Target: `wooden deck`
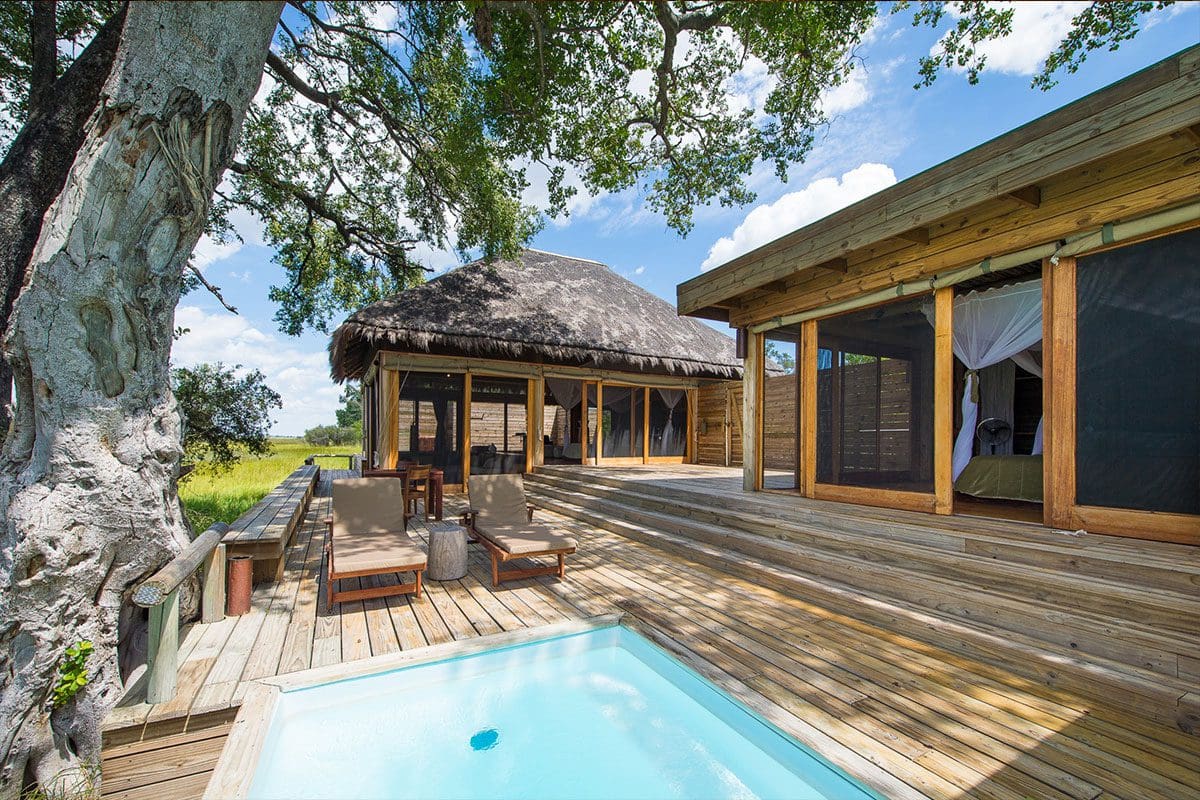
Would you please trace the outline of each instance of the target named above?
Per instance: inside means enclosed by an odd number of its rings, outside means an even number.
[[[561,523],[580,540],[579,553],[569,561],[566,581],[542,578],[491,588],[484,551],[474,548],[469,575],[462,581],[432,582],[424,599],[392,598],[347,604],[330,615],[322,602],[322,548],[330,472],[326,473],[299,535],[288,553],[283,582],[257,588],[251,614],[191,628],[184,634],[179,696],[170,703],[152,707],[140,702],[137,685],[108,721],[105,795],[125,798],[194,796],[223,737],[220,711],[236,705],[254,679],[401,650],[622,610],[657,632],[665,645],[790,733],[890,797],[1076,798],[1179,798],[1200,796],[1200,739],[1066,690],[1026,679],[799,597],[782,593],[658,549],[545,512],[538,516]],[[711,473],[704,480],[729,481],[734,476]]]

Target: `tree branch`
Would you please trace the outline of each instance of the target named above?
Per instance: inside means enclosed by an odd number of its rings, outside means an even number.
[[[238,310],[224,299],[220,287],[211,284],[204,276],[200,270],[189,261],[184,269],[191,272],[201,285],[211,293],[221,304],[225,309],[234,314],[238,314]]]
[[[56,0],[37,0],[31,4],[30,27],[31,60],[30,69],[30,86],[28,104],[29,118],[43,111],[57,76],[56,15]]]

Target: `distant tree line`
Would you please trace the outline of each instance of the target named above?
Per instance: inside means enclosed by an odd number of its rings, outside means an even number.
[[[355,444],[361,440],[362,410],[360,386],[348,385],[339,399],[343,406],[335,411],[336,425],[321,425],[306,430],[304,435],[305,441],[314,446],[331,446]]]

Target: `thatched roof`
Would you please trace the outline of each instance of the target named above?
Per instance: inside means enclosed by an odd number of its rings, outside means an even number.
[[[338,381],[361,377],[377,349],[561,365],[706,378],[741,378],[741,364],[732,339],[696,320],[679,316],[672,305],[629,281],[599,262],[525,249],[514,261],[473,262],[352,314],[334,333],[330,347],[332,377]]]

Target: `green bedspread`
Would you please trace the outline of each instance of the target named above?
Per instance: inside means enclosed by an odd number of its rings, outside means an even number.
[[[1043,503],[1043,459],[1041,455],[980,455],[973,458],[954,483],[956,491],[982,498],[1016,500]]]

